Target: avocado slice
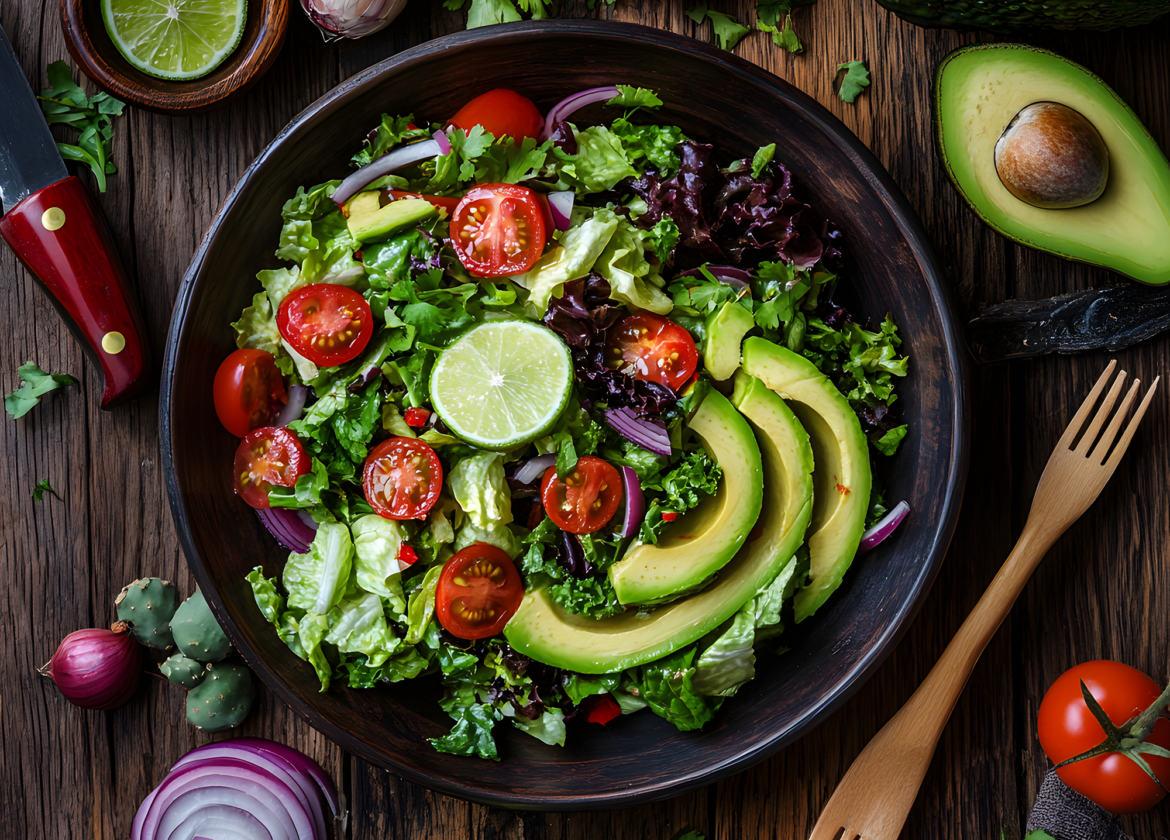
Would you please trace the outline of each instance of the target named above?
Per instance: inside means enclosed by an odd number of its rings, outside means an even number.
[[[1170,164],[1138,118],[1104,82],[1084,68],[1053,53],[1029,46],[997,43],[964,47],[947,56],[937,69],[934,94],[936,139],[949,176],[963,197],[985,223],[1011,240],[1066,258],[1108,268],[1145,283],[1159,285],[1170,282]],[[1001,182],[994,163],[996,141],[1021,109],[1036,102],[1062,103],[1083,115],[1098,130],[1109,152],[1109,177],[1102,197],[1084,206],[1060,209],[1037,208],[1015,197]]]
[[[675,598],[701,586],[732,559],[759,518],[763,483],[760,450],[749,425],[722,394],[712,389],[700,405],[688,424],[724,472],[718,491],[667,528],[655,544],[637,544],[609,568],[609,576],[620,603],[643,605],[659,603]]]
[[[732,300],[724,303],[722,307],[708,318],[706,326],[706,343],[703,354],[704,366],[714,379],[721,381],[729,379],[740,366],[742,339],[755,325],[754,319],[750,311],[736,301]]]
[[[838,587],[857,553],[868,510],[872,482],[868,444],[856,415],[843,393],[806,358],[759,337],[750,337],[743,344],[743,372],[756,377],[785,400],[809,434],[814,458],[814,502],[808,540],[810,553],[810,583],[795,594],[795,620],[799,622],[812,615]]]
[[[1069,29],[1107,30],[1121,26],[1145,25],[1168,11],[1165,0],[1099,0],[1093,3],[1082,0],[1047,0],[1043,3],[1005,2],[973,2],[969,0],[878,0],[879,4],[911,23],[927,27],[977,29],[999,32],[1027,29],[1039,26]]]
[[[377,190],[370,190],[357,193],[345,203],[344,210],[347,218],[365,215],[375,212],[381,208],[381,192]]]
[[[772,582],[802,543],[811,517],[813,456],[808,436],[786,404],[759,382],[741,371],[736,377],[734,401],[755,429],[763,464],[762,511],[752,537],[720,571],[714,583],[705,590],[648,612],[632,612],[599,621],[565,612],[541,588],[526,594],[518,611],[503,630],[515,650],[549,665],[584,673],[610,673],[656,660],[697,640],[733,616],[762,587]]]
[[[438,215],[439,209],[424,199],[399,199],[375,210],[360,212],[364,208],[360,207],[348,217],[347,225],[352,236],[363,243],[384,239]]]

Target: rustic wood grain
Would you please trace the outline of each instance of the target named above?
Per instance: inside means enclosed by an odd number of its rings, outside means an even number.
[[[96,410],[101,385],[48,301],[6,249],[0,253],[0,295],[9,324],[0,337],[0,386],[15,388],[15,368],[26,359],[78,376],[82,385],[53,394],[21,421],[3,420],[0,474],[0,603],[10,631],[0,651],[0,836],[16,838],[125,837],[136,805],[182,753],[211,739],[184,724],[182,691],[147,679],[132,704],[105,714],[75,710],[35,673],[66,632],[111,621],[113,597],[125,582],[143,573],[170,577],[185,595],[194,588],[175,537],[160,476],[156,394],[109,413]],[[319,760],[335,778],[351,806],[346,838],[596,838],[659,840],[688,825],[717,838],[804,838],[852,757],[912,692],[1010,548],[1052,444],[1105,359],[1104,355],[1033,360],[973,373],[974,448],[963,516],[946,563],[917,622],[871,682],[816,732],[753,770],[671,802],[600,814],[518,815],[440,797],[345,755],[266,694],[244,730],[291,743]],[[1046,766],[1034,734],[1035,710],[1047,685],[1068,666],[1091,658],[1116,658],[1166,679],[1170,632],[1169,558],[1170,413],[1164,400],[1149,415],[1128,459],[1091,512],[1059,542],[984,657],[954,715],[904,835],[915,838],[994,838],[1001,826],[1020,827]],[[117,123],[116,174],[101,201],[139,295],[157,360],[180,277],[215,213],[245,167],[288,120],[335,84],[384,57],[461,26],[461,15],[418,0],[389,29],[363,41],[327,46],[294,6],[285,47],[269,75],[222,112],[167,118],[132,109]],[[755,32],[736,51],[807,91],[845,121],[887,166],[923,219],[964,303],[1049,295],[1114,281],[1107,271],[1074,265],[1006,243],[979,225],[948,184],[931,149],[928,95],[933,64],[950,50],[977,37],[909,27],[868,0],[820,0],[795,18],[807,52],[792,57]],[[1105,78],[1139,114],[1163,148],[1170,148],[1170,23],[1110,34],[1045,33],[1027,40],[1068,55]],[[16,0],[0,4],[0,18],[35,89],[42,87],[44,65],[66,55],[54,4]],[[568,14],[631,20],[709,39],[682,13],[693,4],[675,0],[621,0],[612,8],[575,3]],[[853,107],[836,100],[832,79],[838,62],[866,58],[875,81]],[[1121,354],[1124,366],[1143,379],[1170,370],[1170,343],[1164,338]],[[1127,823],[1137,839],[1170,834],[1170,807],[1164,805]],[[32,502],[31,487],[46,476],[65,499]],[[751,3],[726,0],[712,5],[750,22]]]

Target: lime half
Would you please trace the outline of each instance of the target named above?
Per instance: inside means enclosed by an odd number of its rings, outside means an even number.
[[[573,368],[568,348],[553,332],[535,323],[517,320],[487,322],[470,330],[442,353],[434,366],[431,377],[431,395],[434,407],[444,422],[457,436],[481,448],[506,449],[528,442],[544,434],[553,426],[566,405],[572,390]]]
[[[240,42],[246,22],[247,0],[101,0],[101,10],[106,29],[119,52],[135,67],[152,76],[170,80],[196,79],[209,74],[233,52]]]

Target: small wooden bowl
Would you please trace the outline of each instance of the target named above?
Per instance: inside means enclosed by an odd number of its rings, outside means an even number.
[[[235,51],[215,70],[203,78],[186,81],[169,81],[151,76],[132,66],[115,47],[103,23],[99,0],[60,0],[61,23],[68,50],[82,71],[101,89],[122,101],[157,112],[172,114],[187,114],[214,109],[246,90],[270,68],[282,45],[288,21],[289,0],[248,0],[248,18],[243,36]]]

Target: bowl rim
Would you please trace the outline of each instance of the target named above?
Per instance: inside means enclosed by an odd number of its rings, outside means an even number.
[[[837,141],[901,230],[926,279],[934,309],[939,313],[946,366],[951,373],[953,443],[948,461],[943,503],[925,558],[905,600],[855,668],[821,702],[805,711],[788,729],[716,763],[680,773],[669,781],[656,781],[602,794],[536,795],[527,792],[502,795],[460,783],[413,766],[395,764],[302,701],[258,654],[244,658],[295,713],[347,752],[439,793],[488,805],[525,810],[559,811],[613,809],[662,800],[698,789],[751,766],[801,738],[843,705],[869,678],[899,643],[929,592],[954,533],[966,481],[970,443],[968,363],[952,291],[921,220],[883,165],[837,117],[801,90],[751,62],[693,38],[644,25],[610,21],[553,19],[494,25],[432,39],[379,62],[336,86],[291,120],[247,168],[226,198],[192,259],[177,295],[165,349],[159,410],[164,477],[178,537],[193,574],[218,618],[228,614],[194,546],[185,503],[179,492],[169,417],[175,383],[176,358],[197,276],[220,231],[220,222],[234,206],[244,185],[275,149],[321,110],[380,75],[430,59],[455,46],[490,40],[520,40],[551,32],[585,38],[597,36],[628,39],[686,53],[698,59],[717,64],[734,76],[748,78],[803,110],[809,119]]]
[[[174,115],[189,115],[219,108],[249,89],[271,68],[283,46],[289,19],[289,2],[285,0],[260,0],[255,4],[259,10],[258,30],[252,42],[245,37],[222,63],[231,63],[237,53],[241,53],[239,64],[226,77],[215,79],[215,70],[202,78],[180,81],[153,78],[142,72],[140,79],[128,75],[112,62],[95,42],[90,29],[96,26],[105,29],[100,10],[86,9],[101,0],[59,0],[59,18],[67,50],[85,75],[101,90],[129,104],[159,113]]]

